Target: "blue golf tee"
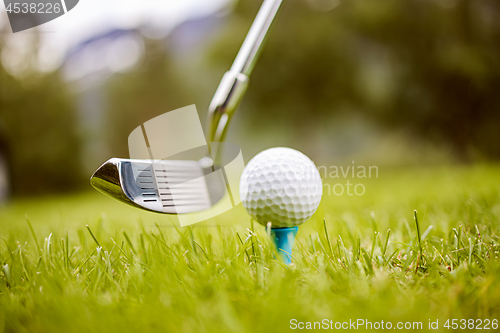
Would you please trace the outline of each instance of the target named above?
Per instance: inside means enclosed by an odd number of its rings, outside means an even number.
[[[291,264],[291,258],[292,250],[295,238],[298,231],[298,227],[294,227],[290,228],[281,228],[271,229],[271,238],[277,250],[279,256],[282,261],[288,265]]]

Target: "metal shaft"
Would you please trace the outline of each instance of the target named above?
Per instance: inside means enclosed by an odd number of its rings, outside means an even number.
[[[227,127],[235,111],[239,105],[247,88],[250,75],[260,54],[266,38],[282,2],[282,0],[265,0],[260,9],[231,68],[223,77],[219,86],[209,107],[207,118],[207,138],[209,142],[219,142],[223,141],[226,133]]]
[[[269,30],[280,7],[282,0],[265,0],[248,33],[232,66],[230,71],[241,73],[247,76],[251,74],[262,48],[262,46],[268,34]]]

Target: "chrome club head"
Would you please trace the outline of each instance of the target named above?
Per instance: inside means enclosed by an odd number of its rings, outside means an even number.
[[[136,160],[113,158],[102,165],[91,178],[91,183],[94,188],[107,195],[130,205],[151,211],[169,214],[179,214],[199,212],[210,208],[222,198],[227,190],[222,173],[214,172],[212,165],[205,160],[196,161],[142,160]]]

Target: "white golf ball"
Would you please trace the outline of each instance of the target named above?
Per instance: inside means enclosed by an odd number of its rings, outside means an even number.
[[[316,211],[320,203],[322,195],[322,183],[319,172],[314,163],[304,154],[296,150],[288,148],[271,148],[256,155],[246,166],[240,179],[240,195],[243,205],[251,216],[260,223],[264,225],[271,221],[273,228],[280,228],[293,227],[301,224],[308,220]]]

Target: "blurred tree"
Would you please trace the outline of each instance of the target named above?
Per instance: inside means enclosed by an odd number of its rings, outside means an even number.
[[[251,84],[246,102],[254,111],[250,116],[254,125],[258,125],[264,113],[267,120],[274,118],[294,127],[300,136],[303,130],[319,124],[336,113],[349,112],[361,114],[387,127],[408,130],[427,140],[448,144],[454,151],[458,160],[467,161],[476,158],[500,159],[500,142],[497,138],[500,131],[500,61],[500,3],[495,0],[389,0],[377,1],[355,0],[286,0],[278,21],[251,80],[260,84]],[[232,61],[260,5],[260,1],[238,1],[227,27],[210,53],[210,59],[213,65],[225,66]]]
[[[10,159],[11,179],[14,194],[36,194],[48,191],[66,191],[76,189],[82,182],[82,173],[80,167],[79,152],[80,146],[76,127],[75,114],[71,98],[58,73],[42,74],[32,70],[31,66],[26,66],[24,71],[17,76],[8,73],[2,64],[0,68],[0,119],[4,121]],[[38,49],[36,34],[34,43],[31,43],[26,61],[33,61]],[[5,41],[0,38],[0,55]],[[9,34],[1,32],[0,35],[4,38]]]
[[[192,104],[192,100],[187,99],[190,91],[185,88],[182,74],[178,71],[164,40],[155,40],[144,38],[145,50],[143,59],[136,69],[126,73],[115,75],[107,84],[108,96],[107,100],[108,108],[107,121],[109,125],[108,138],[113,156],[129,157],[127,142],[130,132],[145,122],[164,113]]]

